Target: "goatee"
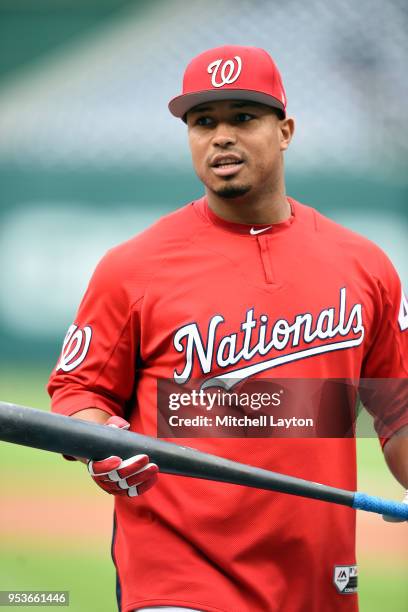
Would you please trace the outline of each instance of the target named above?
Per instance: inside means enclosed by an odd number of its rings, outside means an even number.
[[[215,191],[218,196],[227,199],[232,199],[240,197],[244,195],[250,191],[251,187],[250,185],[230,185],[226,184]]]

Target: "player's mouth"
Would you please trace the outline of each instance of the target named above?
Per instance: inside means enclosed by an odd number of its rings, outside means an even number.
[[[214,157],[211,163],[211,167],[214,173],[218,176],[226,177],[227,176],[231,176],[237,174],[240,170],[243,164],[244,163],[242,159],[235,155],[218,155]]]

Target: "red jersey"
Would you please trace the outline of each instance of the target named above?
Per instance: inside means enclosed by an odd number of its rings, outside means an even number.
[[[68,416],[91,406],[129,419],[132,431],[157,436],[156,379],[171,378],[177,383],[194,378],[214,379],[218,376],[304,378],[400,378],[408,375],[407,311],[397,274],[384,253],[370,242],[290,198],[293,216],[287,221],[267,227],[255,227],[227,222],[215,216],[204,197],[167,216],[136,237],[109,251],[96,268],[49,384],[53,410]],[[309,612],[357,610],[357,597],[353,583],[355,571],[355,512],[347,507],[245,487],[161,474],[155,487],[141,498],[116,497],[113,551],[120,588],[120,607],[123,612],[146,606],[185,606],[209,612]],[[351,490],[356,490],[355,439],[183,438],[179,443],[240,462]],[[408,414],[397,411],[389,417],[394,431],[408,423]],[[351,587],[346,593],[337,587],[342,565],[348,573]]]

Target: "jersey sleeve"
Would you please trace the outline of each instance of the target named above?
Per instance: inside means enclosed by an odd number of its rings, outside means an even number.
[[[365,356],[362,371],[362,388],[361,395],[363,403],[374,417],[374,424],[382,445],[397,431],[402,427],[408,424],[408,303],[395,268],[386,256],[382,254],[379,272],[374,276],[377,288],[377,312],[374,322],[374,332],[371,343]]]
[[[81,303],[74,322],[69,328],[64,340],[61,354],[49,380],[48,391],[52,399],[52,410],[68,416],[87,408],[98,408],[112,415],[124,416],[124,410],[133,393],[140,338],[139,308],[142,297],[129,296],[125,280],[121,278],[120,266],[112,253],[108,252],[98,265],[92,277]]]

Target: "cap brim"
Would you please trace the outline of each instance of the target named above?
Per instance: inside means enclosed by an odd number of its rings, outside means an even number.
[[[194,107],[200,104],[213,101],[230,99],[233,100],[243,100],[252,101],[267,105],[281,110],[284,116],[286,116],[285,109],[283,103],[276,98],[268,94],[257,91],[249,90],[244,90],[228,88],[217,91],[211,90],[206,90],[178,96],[174,98],[169,102],[168,107],[171,113],[176,117],[183,118],[186,113]]]

